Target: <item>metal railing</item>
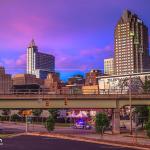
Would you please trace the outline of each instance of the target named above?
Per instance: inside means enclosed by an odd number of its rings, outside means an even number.
[[[129,90],[113,89],[114,90],[110,89],[112,90],[106,89],[76,89],[58,89],[54,90],[44,89],[11,89],[6,91],[2,91],[1,90],[0,95],[28,95],[26,94],[31,95],[46,95],[44,94],[49,95],[113,95],[117,94],[118,95],[127,95],[129,94]],[[138,92],[132,91],[133,96],[134,95],[138,95],[143,94],[147,95],[150,94],[150,91],[149,90],[145,90],[143,91]]]

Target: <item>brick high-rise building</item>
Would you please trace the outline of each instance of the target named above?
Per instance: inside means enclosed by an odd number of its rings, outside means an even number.
[[[99,70],[91,70],[90,72],[86,73],[85,84],[86,86],[97,85],[98,85],[98,78],[96,78],[102,75],[102,72]]]
[[[126,10],[118,22],[118,23],[115,29],[115,49],[114,64],[115,74],[118,75],[124,74],[137,73],[149,71],[148,62],[149,58],[148,39],[148,29],[147,27],[141,19],[135,14],[127,10]]]

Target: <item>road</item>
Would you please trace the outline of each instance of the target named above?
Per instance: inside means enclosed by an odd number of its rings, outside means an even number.
[[[35,136],[31,136],[23,135],[25,136],[20,136],[12,138],[4,139],[3,140],[3,145],[0,146],[0,149],[5,150],[66,150],[64,149],[69,150],[133,150],[133,149],[117,147],[105,145],[95,144],[91,143],[83,142],[68,140],[58,139],[54,138],[42,137]]]
[[[71,127],[55,127],[55,131],[54,129],[53,133],[68,134],[84,134],[93,133],[95,132],[94,128],[93,130],[86,130],[78,129],[74,129]],[[24,123],[20,123],[16,124],[12,122],[4,122],[2,123],[1,124],[2,129],[3,127],[3,131],[11,130],[13,131],[14,129],[14,132],[18,130],[18,131],[23,132],[25,132],[25,128],[26,128]],[[43,126],[45,125],[29,124],[28,131],[29,132],[47,132],[47,129]],[[17,131],[16,133],[18,133]]]

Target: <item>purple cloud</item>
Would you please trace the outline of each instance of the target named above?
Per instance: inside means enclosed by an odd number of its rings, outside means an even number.
[[[104,58],[113,56],[113,42],[114,28],[124,9],[129,9],[133,11],[139,15],[141,19],[143,19],[146,25],[150,24],[149,14],[149,10],[150,0],[131,0],[133,1],[125,0],[120,1],[116,0],[55,0],[15,0],[11,1],[1,0],[0,4],[0,19],[1,23],[0,32],[0,50],[1,54],[0,59],[0,64],[8,68],[17,68],[23,72],[25,71],[25,55],[28,44],[32,38],[35,38],[37,45],[41,51],[55,55],[56,59],[56,69],[61,70],[75,70],[85,71],[89,69],[96,68],[103,69],[103,60]]]

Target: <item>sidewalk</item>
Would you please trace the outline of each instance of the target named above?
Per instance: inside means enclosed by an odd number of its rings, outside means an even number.
[[[102,137],[98,134],[71,134],[67,134],[51,133],[45,133],[47,132],[42,133],[38,132],[33,132],[31,133],[27,133],[28,135],[43,136],[59,138],[74,140],[80,141],[89,142],[100,144],[113,145],[113,146],[126,147],[135,149],[144,150],[149,150],[150,148],[150,139],[146,138],[137,138],[137,142],[134,137],[131,137],[126,134],[117,135],[107,134],[106,134]]]

